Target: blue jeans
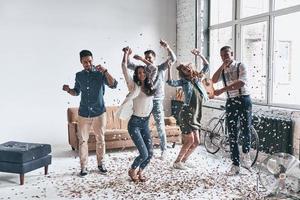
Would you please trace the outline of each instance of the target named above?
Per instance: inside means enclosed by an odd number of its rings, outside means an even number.
[[[248,153],[250,150],[251,135],[250,130],[252,123],[252,102],[250,96],[246,94],[246,96],[231,98],[227,99],[226,104],[227,128],[228,126],[229,140],[230,144],[231,158],[234,165],[239,166],[240,164],[239,154],[238,141],[238,132],[239,132],[238,128],[240,127],[242,143],[242,149],[243,153]]]
[[[152,140],[149,128],[149,117],[140,117],[132,115],[128,123],[128,131],[131,138],[138,150],[140,155],[136,157],[131,167],[133,169],[139,168],[142,170],[147,166],[151,159],[153,155],[153,149]]]
[[[160,139],[160,147],[161,151],[165,151],[167,147],[167,145],[166,141],[167,141],[165,129],[164,115],[163,104],[163,100],[153,100],[153,106],[152,113],[155,121],[158,134],[158,135]]]

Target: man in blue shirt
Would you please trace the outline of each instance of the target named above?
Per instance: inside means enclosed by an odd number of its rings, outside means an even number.
[[[104,164],[105,147],[105,143],[104,136],[106,125],[106,111],[103,97],[105,92],[105,84],[111,88],[116,88],[118,82],[109,74],[107,69],[100,65],[94,66],[93,63],[93,57],[91,52],[87,50],[82,50],[80,53],[80,61],[84,69],[81,71],[76,73],[75,84],[74,88],[72,89],[67,85],[63,85],[63,90],[73,96],[78,96],[81,92],[81,99],[79,108],[78,125],[79,130],[77,134],[79,142],[79,153],[81,169],[80,175],[83,176],[87,175],[87,167],[86,169],[88,158],[88,143],[89,135],[91,128],[94,130],[96,141],[96,151],[98,168],[101,173],[106,173],[107,170]]]

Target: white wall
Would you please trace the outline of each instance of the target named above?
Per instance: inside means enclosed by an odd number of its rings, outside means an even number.
[[[195,59],[194,55],[189,52],[194,48],[195,48],[195,30],[196,32],[195,23],[196,16],[195,9],[195,0],[177,0],[177,52],[178,62],[181,63],[194,63]]]
[[[120,66],[122,55],[121,48],[128,45],[132,47],[134,52],[142,55],[144,50],[150,48],[158,52],[158,63],[167,55],[158,43],[160,38],[167,39],[172,46],[176,41],[176,0],[128,0],[124,1],[116,0],[88,0],[84,1],[74,0],[53,0],[49,1],[31,0],[0,0],[0,7],[0,87],[1,91],[0,106],[0,143],[12,140],[34,142],[43,142],[59,144],[67,143],[67,134],[66,111],[67,107],[78,106],[80,97],[71,97],[62,91],[62,85],[66,83],[73,87],[76,72],[82,69],[79,60],[79,50],[88,49],[92,51],[94,55],[95,64],[105,64],[111,74],[116,77],[119,82],[118,89],[114,90],[106,89],[106,105],[115,105],[123,100],[127,92],[124,82],[120,80],[122,76]]]

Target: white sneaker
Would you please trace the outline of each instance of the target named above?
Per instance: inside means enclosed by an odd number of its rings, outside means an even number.
[[[240,168],[239,166],[233,165],[232,165],[230,170],[226,173],[226,175],[231,176],[233,176],[239,174]]]
[[[245,153],[243,156],[243,166],[248,169],[250,169],[252,164],[251,157],[250,158],[250,153]]]
[[[181,162],[174,162],[173,167],[176,169],[185,170],[189,169]]]
[[[189,168],[196,168],[196,167],[193,163],[189,162],[184,162],[183,165]]]

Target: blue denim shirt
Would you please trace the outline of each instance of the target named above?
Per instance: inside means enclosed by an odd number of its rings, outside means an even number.
[[[170,86],[177,87],[182,87],[184,94],[185,98],[184,103],[184,105],[188,106],[191,100],[193,92],[193,83],[189,80],[182,78],[178,80],[168,80],[167,82]],[[196,79],[196,80],[194,83],[195,87],[197,87],[201,93],[202,97],[203,97],[204,101],[208,100],[208,96],[206,91],[202,85],[201,84],[200,79]],[[208,72],[209,68],[208,65],[204,65],[204,66],[201,71],[204,73]]]
[[[116,88],[116,87],[118,83],[115,79],[113,86],[109,86],[106,78],[104,74],[97,71],[89,71],[83,70],[77,73],[76,74],[74,90],[75,90],[77,96],[81,93],[81,99],[78,114],[83,117],[94,117],[99,116],[106,111],[103,97],[105,92],[105,85],[107,85],[111,88]]]

